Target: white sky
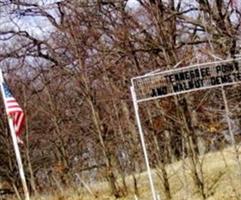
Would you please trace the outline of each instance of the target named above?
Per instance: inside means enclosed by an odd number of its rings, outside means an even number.
[[[34,36],[38,37],[42,37],[46,36],[47,38],[49,33],[53,30],[51,25],[49,21],[41,17],[35,17],[23,16],[19,17],[17,16],[13,17],[12,15],[12,20],[13,20],[15,24],[14,25],[15,27],[17,23],[18,24],[21,30],[25,30],[27,31]],[[11,27],[13,24],[10,19],[8,15],[3,16],[3,15],[0,9],[0,30],[5,30]],[[55,3],[62,0],[28,0],[32,3],[34,3],[39,2],[37,3],[43,6],[43,5],[47,5]],[[137,8],[139,4],[137,0],[128,0],[127,7],[131,10]],[[240,1],[237,1],[238,6],[240,6]],[[7,12],[4,9],[5,13]],[[43,34],[44,32],[46,34],[44,35]]]
[[[130,7],[135,7],[139,5],[139,3],[135,0],[130,0],[127,2],[127,6]]]
[[[0,9],[0,30],[8,30],[12,28],[10,27],[16,27],[17,24],[21,30],[25,30],[29,32],[32,35],[36,37],[48,37],[52,30],[52,26],[50,22],[42,17],[21,16],[10,16],[5,9],[2,13]],[[42,6],[47,5],[53,4],[62,0],[29,0],[30,3],[37,3]],[[135,0],[128,0],[127,5],[128,9],[134,9],[140,4]],[[44,32],[45,36],[43,34]]]

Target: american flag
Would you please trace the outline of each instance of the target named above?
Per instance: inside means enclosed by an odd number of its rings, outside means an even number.
[[[3,97],[5,105],[6,112],[8,116],[12,117],[13,121],[13,124],[15,128],[15,130],[17,137],[20,135],[24,124],[24,114],[22,109],[19,105],[16,100],[13,96],[6,83],[3,82],[3,93],[4,91]],[[19,139],[19,138],[16,139],[20,140]]]

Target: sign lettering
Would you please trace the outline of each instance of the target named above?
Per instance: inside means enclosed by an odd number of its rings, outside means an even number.
[[[169,96],[181,93],[189,92],[204,89],[216,87],[224,85],[231,85],[241,81],[241,59],[234,60],[226,60],[218,62],[209,63],[203,64],[166,71],[147,75],[139,77],[132,79],[134,87],[136,92],[137,100],[141,101],[142,100],[155,98]]]

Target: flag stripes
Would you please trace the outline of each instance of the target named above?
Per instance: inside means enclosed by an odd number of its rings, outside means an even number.
[[[3,86],[3,97],[5,105],[6,112],[8,116],[10,116],[13,120],[13,124],[15,128],[16,134],[18,137],[21,133],[21,131],[23,127],[24,123],[24,114],[22,109],[19,105],[15,98],[13,96],[6,83],[3,82],[2,84]]]

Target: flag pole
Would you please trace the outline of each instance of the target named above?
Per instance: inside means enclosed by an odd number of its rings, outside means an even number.
[[[8,121],[10,130],[13,143],[15,154],[19,170],[19,172],[23,188],[25,199],[26,200],[30,200],[29,192],[28,189],[25,177],[22,161],[20,152],[17,140],[16,133],[13,122],[13,120],[9,115],[8,117]],[[4,93],[3,88],[3,84],[2,84],[4,81],[2,71],[0,68],[0,78],[1,90],[4,103],[4,104],[6,108],[6,105],[4,97],[3,98]]]

